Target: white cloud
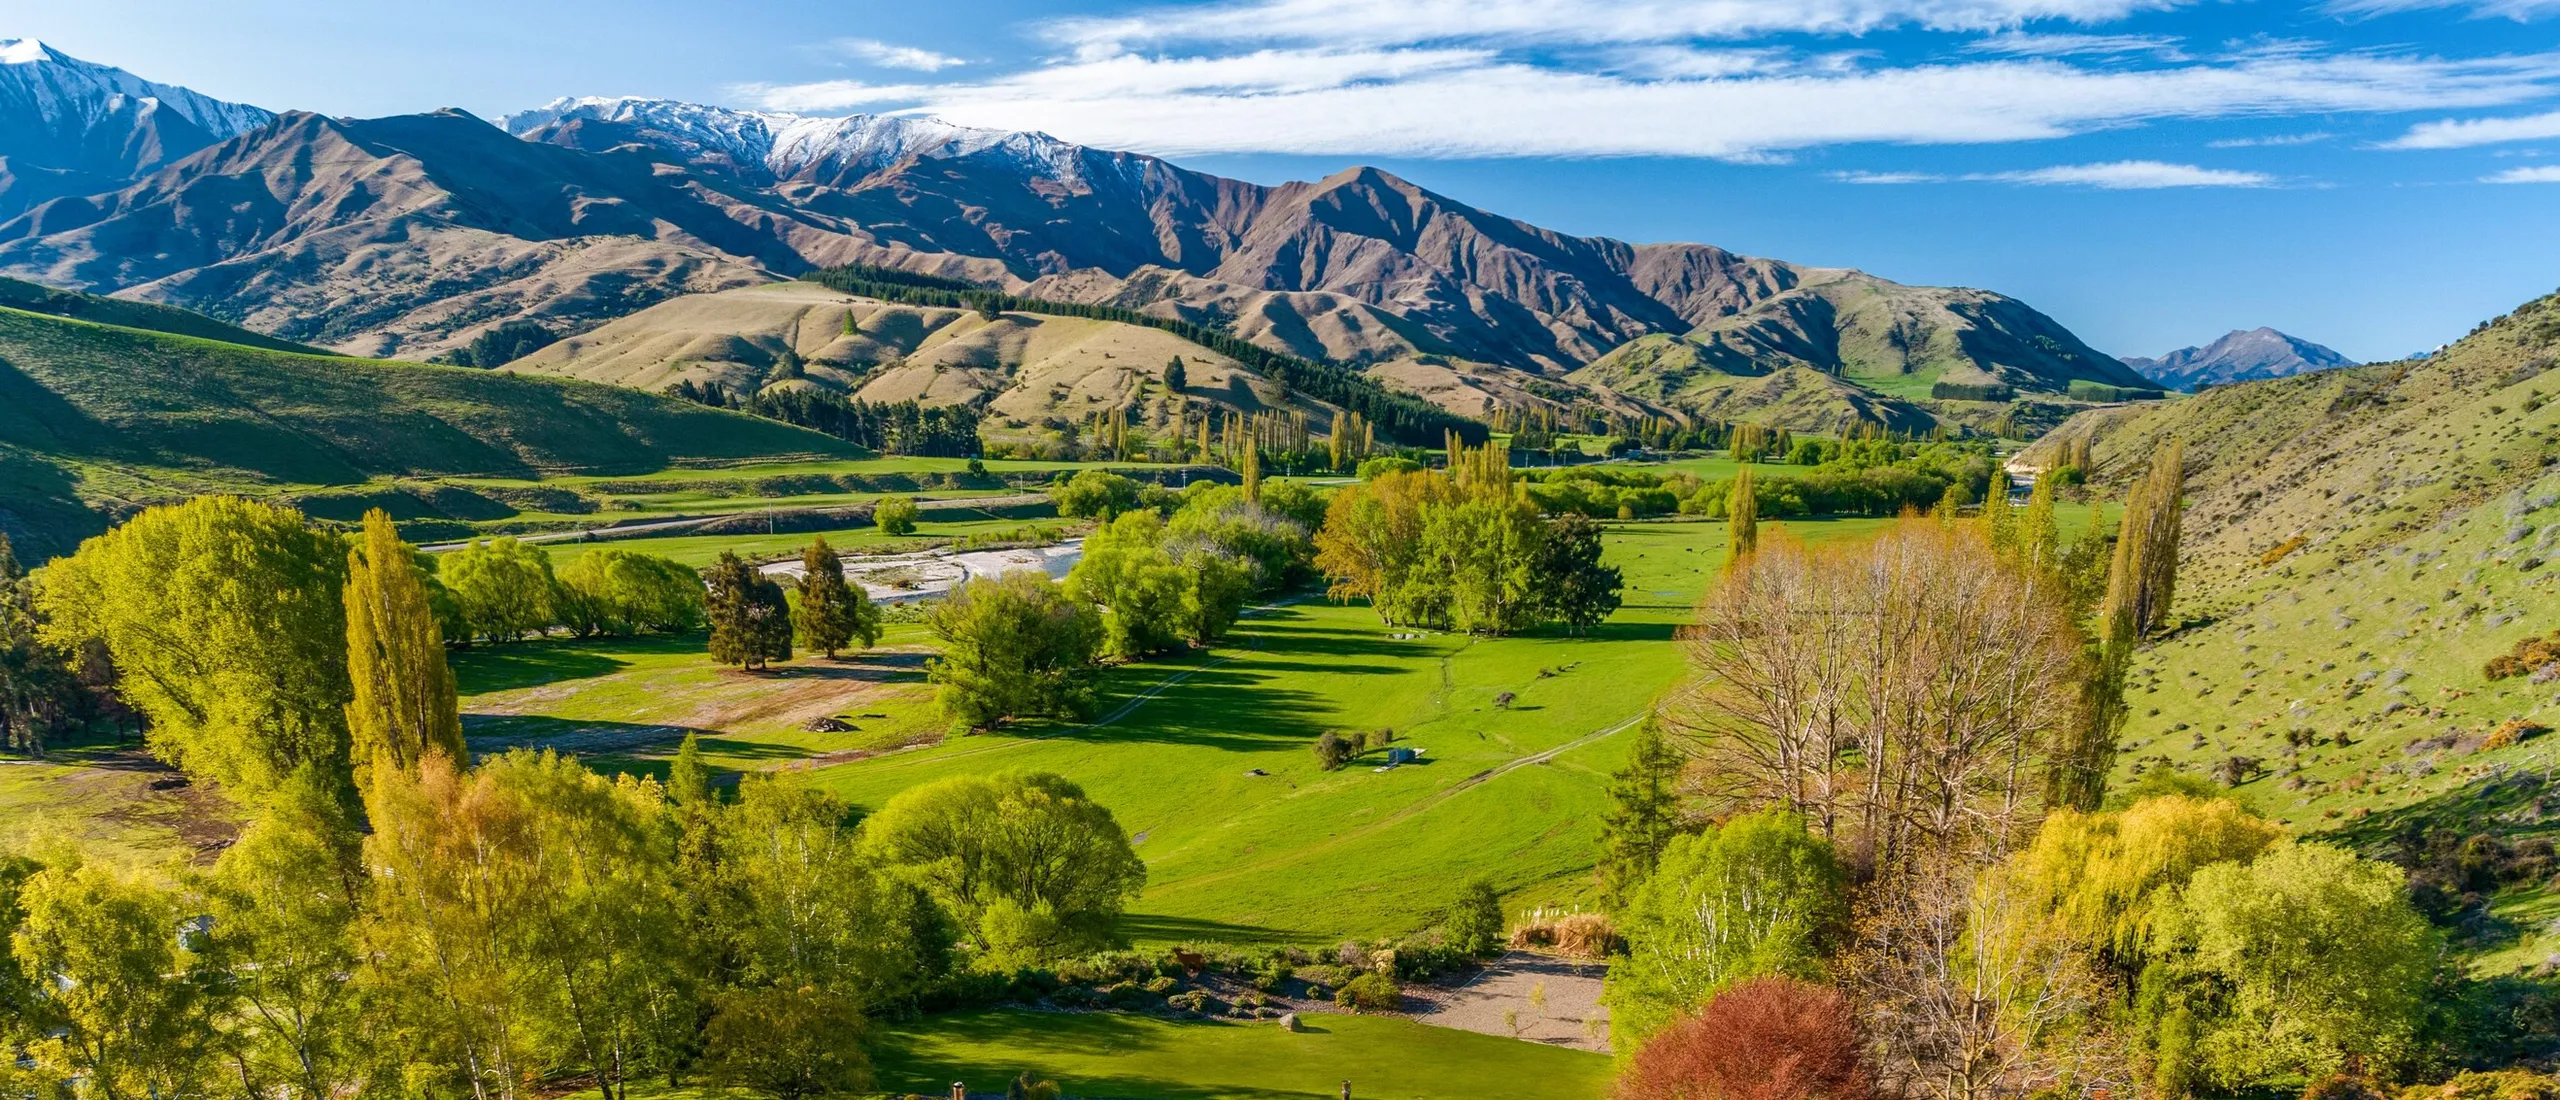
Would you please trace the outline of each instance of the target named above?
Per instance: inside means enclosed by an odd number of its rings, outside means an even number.
[[[2560,183],[2560,166],[2535,166],[2514,168],[2482,178],[2482,182],[2504,184]]]
[[[829,48],[847,57],[881,67],[931,73],[967,64],[965,59],[917,47],[898,45],[867,38],[838,38],[828,43]]]
[[[2156,55],[2168,60],[2186,60],[2179,47],[2180,39],[2168,36],[2148,35],[2033,34],[2020,31],[2009,31],[1976,41],[1964,47],[1970,52],[2026,57]]]
[[[1901,185],[1946,182],[1952,177],[1932,173],[1900,172],[1840,171],[1828,174],[1836,182],[1864,185]]]
[[[2025,171],[1988,174],[1979,178],[2034,185],[2082,186],[2110,190],[2131,190],[2204,187],[2251,188],[2271,186],[2275,179],[2263,173],[2212,169],[2192,165],[2143,160],[2048,167]]]
[[[2433,9],[2468,8],[2476,18],[2502,18],[2523,22],[2560,14],[2560,0],[2333,0],[2326,6],[2331,12],[2344,15],[2367,16]]]
[[[2415,125],[2399,138],[2381,144],[2386,149],[2451,149],[2509,142],[2560,138],[2560,110],[2538,115],[2460,120],[2449,119]]]
[[[2325,132],[2309,132],[2216,140],[2207,143],[2208,148],[2223,149],[2263,147],[2281,147],[2307,145],[2329,140],[2336,135]]]
[[[1464,157],[1662,155],[1754,159],[1805,147],[1862,142],[1933,144],[2042,140],[2143,121],[2496,107],[2547,96],[2560,78],[2560,54],[2464,61],[2362,54],[2305,55],[2293,50],[2157,68],[2088,68],[2053,59],[2006,59],[1892,68],[1837,54],[1788,62],[1763,55],[1750,72],[1692,77],[1582,71],[1531,64],[1487,47],[1274,48],[1211,56],[1096,55],[982,81],[921,85],[842,81],[737,90],[768,108],[803,111],[862,109],[926,112],[963,124],[1049,131],[1072,141],[1172,155],[1233,152]],[[1712,73],[1734,68],[1733,51],[1706,51],[1697,67]],[[1678,59],[1656,54],[1652,71],[1674,71]]]
[[[2046,186],[2076,186],[2110,190],[2136,190],[2203,187],[2267,187],[2276,181],[2263,173],[2209,169],[2191,165],[2139,160],[2051,167],[2021,171],[1951,175],[1916,172],[1839,171],[1829,174],[1837,182],[1866,185],[1900,185],[1957,182],[1994,182]]]
[[[1858,34],[1900,26],[1946,31],[1995,31],[2045,19],[2090,23],[2179,6],[2189,0],[1662,0],[1370,0],[1248,0],[1184,7],[1157,7],[1122,16],[1061,20],[1050,31],[1088,57],[1140,46],[1176,43],[1321,44],[1350,48],[1450,42],[1526,45],[1592,45],[1736,38],[1777,33]]]

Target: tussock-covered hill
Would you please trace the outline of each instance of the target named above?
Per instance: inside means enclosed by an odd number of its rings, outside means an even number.
[[[202,492],[265,492],[400,477],[472,474],[534,478],[549,473],[641,473],[686,463],[858,453],[836,439],[790,426],[624,388],[455,368],[302,354],[0,308],[0,526],[30,559],[61,553],[117,516],[144,505]]]
[[[657,390],[683,382],[717,382],[733,392],[751,393],[768,385],[818,385],[874,402],[919,401],[933,405],[972,403],[1015,428],[1058,417],[1077,422],[1092,412],[1180,403],[1194,421],[1202,410],[1305,412],[1319,427],[1331,423],[1332,407],[1280,387],[1229,358],[1163,330],[1103,320],[1014,312],[987,318],[972,310],[906,305],[852,296],[811,283],[794,281],[676,299],[536,351],[505,368]],[[1177,357],[1184,363],[1185,385],[1178,398],[1165,387],[1165,371]],[[793,358],[800,364],[797,380],[784,365]]]
[[[2523,639],[2560,627],[2560,513],[2560,373],[2560,297],[2540,299],[2488,324],[2435,358],[2221,386],[2187,400],[2085,413],[2022,457],[2047,462],[2065,440],[2092,438],[2102,486],[2112,493],[2170,435],[2187,441],[2189,507],[2176,614],[2193,625],[2151,648],[2137,674],[2127,769],[2163,765],[2246,778],[2239,789],[2293,824],[2381,842],[2406,824],[2449,824],[2461,830],[2542,828],[2543,784],[2560,739],[2518,726],[2491,740],[2510,720],[2560,726],[2560,691],[2546,675],[2489,680],[2482,666]]]
[[[2208,386],[2291,375],[2352,365],[2354,361],[2330,348],[2265,327],[2249,330],[2235,330],[2204,345],[2179,349],[2155,358],[2123,358],[2126,365],[2166,387],[2189,392]]]

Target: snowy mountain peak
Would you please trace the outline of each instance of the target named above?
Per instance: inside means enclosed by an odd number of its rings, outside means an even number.
[[[36,39],[0,39],[0,107],[8,108],[8,117],[23,118],[22,110],[50,124],[91,124],[114,116],[165,109],[182,116],[215,140],[224,140],[265,124],[274,114],[258,107],[215,99],[183,87],[152,82],[121,69],[73,58]]]
[[[694,160],[725,162],[739,169],[757,167],[777,179],[865,174],[911,158],[947,159],[994,152],[1044,176],[1078,181],[1084,170],[1081,148],[1044,134],[960,126],[937,119],[884,115],[821,117],[743,110],[636,97],[564,97],[538,108],[505,116],[499,125],[518,137],[534,137],[546,128],[577,123],[604,123],[631,128],[641,139]]]

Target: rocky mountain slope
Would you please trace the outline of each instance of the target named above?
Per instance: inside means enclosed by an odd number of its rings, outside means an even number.
[[[351,352],[427,359],[515,317],[574,333],[684,293],[714,291],[851,262],[891,266],[1072,302],[1116,305],[1221,328],[1278,351],[1363,365],[1434,356],[1558,378],[1639,337],[1696,332],[1811,287],[1848,281],[1918,300],[1917,313],[2006,309],[2007,298],[1895,284],[1696,244],[1643,245],[1567,235],[1490,213],[1370,167],[1273,187],[1198,173],[1150,156],[1077,146],[1052,137],[885,116],[811,118],[639,99],[572,99],[508,117],[502,130],[455,111],[372,121],[205,110],[206,141],[166,141],[122,170],[147,174],[104,192],[55,198],[0,226],[0,272],[49,284],[199,308],[254,329]],[[1718,343],[1765,370],[1800,364],[1840,375],[1865,335],[1835,328],[1785,348],[1737,334]],[[1825,310],[1793,307],[1799,327],[1827,324]],[[172,88],[159,101],[197,105]]]
[[[2383,841],[2407,824],[2526,825],[2542,820],[2540,787],[2514,788],[2514,776],[2554,764],[2560,738],[2492,734],[2511,720],[2560,726],[2560,702],[2544,675],[2488,680],[2484,663],[2560,621],[2560,572],[2545,565],[2560,549],[2560,393],[2560,296],[2529,303],[2428,360],[2363,366],[2217,387],[2186,400],[2085,413],[2028,451],[2028,462],[2049,461],[2066,440],[2093,439],[2101,490],[2113,495],[2166,437],[2187,443],[2189,503],[2175,616],[2190,625],[2151,649],[2137,675],[2126,768],[2168,766],[2244,779],[2240,791],[2294,824]]]
[[[78,60],[33,39],[0,39],[0,132],[0,220],[54,197],[102,192],[121,186],[142,174],[216,142],[264,125],[273,115],[260,108],[217,100],[182,87],[151,82],[117,68]]]
[[[2355,362],[2332,349],[2265,327],[2249,330],[2235,330],[2205,345],[2188,347],[2154,358],[2122,357],[2122,363],[2168,388],[2189,392],[2205,387],[2240,381],[2275,378],[2351,365]]]

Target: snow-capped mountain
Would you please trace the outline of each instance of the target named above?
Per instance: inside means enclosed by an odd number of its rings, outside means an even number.
[[[740,110],[638,97],[561,98],[541,107],[506,116],[499,124],[515,136],[543,140],[565,127],[596,126],[676,153],[696,163],[712,163],[775,180],[846,181],[914,157],[941,160],[992,152],[1034,173],[1064,180],[1080,180],[1087,170],[1081,148],[1045,134],[965,127],[934,119],[881,115],[818,117]],[[592,147],[594,142],[562,142]]]
[[[76,59],[34,39],[0,39],[0,152],[0,219],[13,215],[48,198],[109,190],[195,151],[267,124],[275,115],[261,108],[216,99],[186,88],[149,81],[121,69]]]

